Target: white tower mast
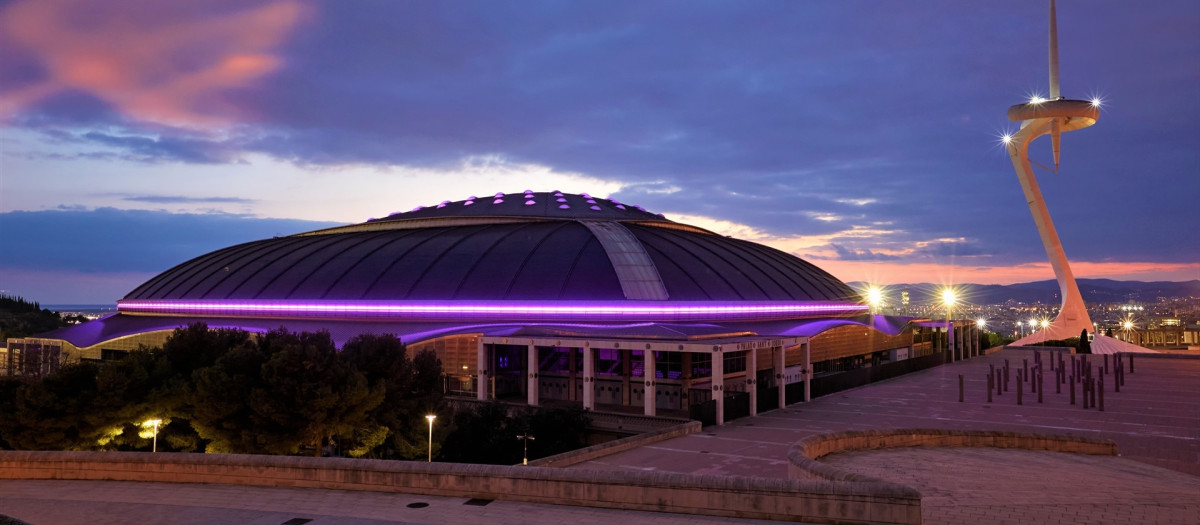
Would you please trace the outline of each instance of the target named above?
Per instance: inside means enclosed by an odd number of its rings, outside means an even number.
[[[1099,116],[1099,106],[1092,102],[1065,99],[1060,95],[1055,1],[1050,0],[1049,62],[1050,76],[1050,100],[1043,100],[1036,98],[1027,103],[1011,106],[1008,111],[1009,120],[1022,122],[1020,130],[1006,140],[1009,154],[1060,287],[1062,302],[1060,312],[1049,326],[1018,341],[1013,344],[1030,344],[1049,339],[1063,339],[1079,336],[1082,330],[1095,331],[1034,174],[1028,154],[1029,145],[1037,138],[1047,134],[1051,135],[1055,167],[1057,172],[1061,133],[1080,129],[1094,124]]]

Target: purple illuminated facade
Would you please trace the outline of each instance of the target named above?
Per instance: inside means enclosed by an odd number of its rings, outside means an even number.
[[[174,328],[195,322],[260,332],[284,326],[292,330],[328,330],[339,343],[364,332],[397,334],[412,350],[433,349],[443,361],[447,391],[485,399],[519,396],[534,405],[547,398],[578,402],[588,409],[612,405],[641,405],[649,416],[659,411],[694,412],[696,406],[724,406],[725,398],[749,395],[752,414],[760,388],[771,388],[779,406],[788,402],[785,385],[802,382],[805,399],[815,374],[931,353],[907,319],[873,317],[857,293],[818,267],[779,250],[674,222],[633,205],[587,195],[529,191],[434,204],[358,224],[235,245],[196,257],[147,281],[118,302],[118,315],[43,335],[37,344],[56,344],[83,358],[99,358],[146,345],[160,345]],[[823,361],[811,363],[814,344]]]
[[[562,301],[556,302],[504,301],[440,302],[431,301],[397,302],[375,301],[300,301],[246,300],[234,301],[194,300],[125,300],[118,303],[118,312],[131,315],[156,315],[269,318],[322,319],[337,320],[462,321],[500,320],[509,321],[641,321],[664,322],[705,321],[755,321],[837,316],[852,316],[867,313],[868,306],[856,303],[816,302],[803,303],[739,302],[710,303],[688,302],[657,304],[646,301]]]

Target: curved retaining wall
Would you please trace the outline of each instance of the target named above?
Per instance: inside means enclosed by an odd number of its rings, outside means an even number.
[[[376,491],[504,500],[761,519],[829,523],[920,524],[920,493],[907,487],[876,482],[840,482],[695,475],[657,472],[597,471],[550,468],[325,458],[216,454],[0,451],[0,479],[49,479],[215,483],[245,485]]]
[[[906,447],[977,447],[1014,448],[1035,451],[1046,451],[1100,455],[1117,455],[1117,447],[1114,441],[1064,436],[1031,434],[995,431],[948,430],[932,429],[886,429],[882,430],[850,431],[833,433],[809,437],[792,445],[788,451],[789,467],[789,480],[814,479],[871,483],[883,481],[871,477],[842,471],[816,460],[827,455],[840,452]]]

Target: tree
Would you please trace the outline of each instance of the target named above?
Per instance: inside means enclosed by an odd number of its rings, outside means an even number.
[[[250,402],[258,416],[269,421],[282,432],[274,437],[281,446],[296,447],[302,443],[314,445],[314,455],[320,456],[323,444],[336,434],[349,434],[365,425],[369,412],[379,405],[385,395],[383,386],[370,388],[363,374],[341,359],[328,332],[292,334],[283,330],[269,332],[260,342],[270,354],[269,360],[261,366],[264,388],[253,393]]]
[[[359,457],[371,454],[382,446],[389,438],[394,436],[397,429],[408,429],[417,407],[412,403],[413,379],[413,366],[400,339],[394,335],[362,334],[347,341],[339,355],[350,366],[364,375],[370,388],[382,388],[384,392],[382,402],[372,410],[363,426],[352,431],[351,435],[343,437],[347,442],[349,455]]]
[[[192,407],[191,414],[191,423],[201,437],[207,441],[206,453],[268,453],[265,444],[261,444],[254,429],[259,424],[248,402],[255,391],[262,388],[261,369],[268,356],[254,344],[231,349],[211,366],[196,371],[193,375],[195,386],[188,404]]]
[[[14,412],[0,420],[0,431],[8,443],[16,449],[33,450],[88,450],[104,443],[111,433],[111,425],[105,424],[103,418],[87,417],[95,411],[93,403],[98,394],[96,382],[97,364],[84,362],[65,365],[55,374],[39,381],[22,385],[17,389],[14,402]]]
[[[524,429],[516,427],[513,420],[508,416],[508,407],[498,402],[494,401],[490,403],[476,405],[471,408],[457,411],[453,417],[453,429],[442,442],[439,458],[451,462],[492,464],[514,464],[520,462],[521,454],[516,436]]]

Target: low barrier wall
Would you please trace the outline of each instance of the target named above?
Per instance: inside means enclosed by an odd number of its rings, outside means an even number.
[[[597,471],[550,468],[326,458],[217,454],[0,451],[0,479],[104,480],[226,484],[393,492],[471,498],[480,498],[636,510],[821,523],[920,524],[920,493],[905,486],[883,484],[696,475],[655,472]]]
[[[566,467],[598,458],[666,440],[699,432],[703,425],[698,421],[690,421],[675,426],[652,432],[627,437],[543,458],[529,462],[529,466],[554,467]]]
[[[1117,455],[1117,444],[1112,441],[1067,436],[1043,435],[996,431],[920,429],[886,429],[882,430],[848,431],[809,437],[792,445],[789,450],[789,479],[816,479],[870,483],[883,481],[871,477],[842,471],[817,460],[826,455],[841,452],[906,447],[977,447],[1012,448],[1036,451],[1046,451],[1100,455]]]

